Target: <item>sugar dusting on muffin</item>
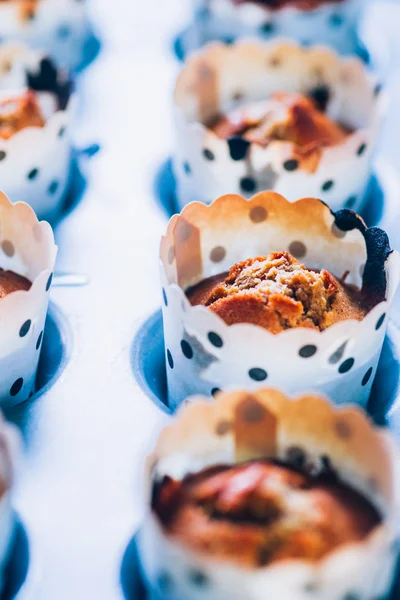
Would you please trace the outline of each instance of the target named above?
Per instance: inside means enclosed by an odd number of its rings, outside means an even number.
[[[317,271],[309,269],[285,251],[249,259],[234,265],[228,273],[204,281],[186,292],[192,304],[203,304],[217,314],[229,325],[237,323],[253,323],[275,333],[294,327],[303,327],[316,329],[321,331],[339,321],[350,319],[362,320],[370,308],[360,295],[339,281],[326,270]]]

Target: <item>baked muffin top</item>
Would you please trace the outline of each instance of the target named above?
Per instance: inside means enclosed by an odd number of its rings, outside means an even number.
[[[30,281],[26,278],[12,271],[7,271],[0,268],[0,299],[4,298],[9,294],[13,292],[21,290],[28,291],[32,285]]]
[[[224,559],[252,567],[263,566],[287,559],[301,559],[318,561],[343,544],[362,540],[380,523],[381,518],[376,509],[360,494],[343,484],[332,474],[324,474],[314,477],[294,470],[284,465],[264,460],[256,460],[235,466],[216,466],[188,476],[182,482],[166,477],[153,491],[153,509],[167,533],[188,547],[219,559]]]
[[[32,90],[26,90],[23,94],[0,100],[0,138],[5,139],[9,139],[16,133],[27,127],[44,127],[45,123],[38,101],[37,96]]]
[[[250,142],[266,147],[271,141],[285,141],[294,143],[301,151],[307,151],[340,143],[351,132],[335,122],[319,109],[315,101],[305,95],[293,93],[276,93],[266,100],[255,102],[246,102],[226,115],[218,118],[209,126],[218,137],[225,139],[238,136],[242,137]]]
[[[348,319],[362,320],[371,308],[361,294],[340,282],[326,270],[316,271],[308,268],[286,251],[282,251],[246,260],[236,264],[229,271],[205,280],[199,284],[187,290],[186,293],[192,305],[203,304],[214,312],[229,325],[237,323],[251,323],[262,327],[275,334],[294,327],[305,327],[322,331],[337,322]]]

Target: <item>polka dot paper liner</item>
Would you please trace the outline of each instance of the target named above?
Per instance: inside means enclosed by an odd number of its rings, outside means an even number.
[[[41,49],[54,59],[59,66],[70,69],[75,69],[81,64],[84,58],[85,45],[90,35],[89,23],[86,12],[86,2],[79,0],[39,0],[35,3],[18,2],[14,1],[0,3],[0,39],[5,42],[22,42],[33,48]]]
[[[0,407],[9,407],[26,400],[34,393],[37,368],[40,354],[57,249],[51,227],[47,222],[39,222],[32,209],[24,203],[12,204],[2,192],[0,198],[0,267],[5,270],[11,270],[27,278],[33,284],[28,291],[15,291],[0,300],[0,320],[2,333],[0,337]]]
[[[14,483],[20,451],[22,446],[21,437],[18,430],[14,425],[7,423],[0,414],[0,478],[5,490],[0,497],[0,592],[5,579],[4,571],[7,569],[9,562],[9,550],[14,531],[14,523],[15,515],[12,508],[11,502],[12,488]]]
[[[363,541],[339,548],[318,563],[297,560],[256,568],[242,567],[221,559],[217,561],[184,545],[166,533],[155,514],[150,511],[150,496],[147,501],[148,509],[139,534],[140,560],[147,584],[152,593],[165,598],[167,588],[172,596],[189,600],[231,598],[261,600],[270,597],[282,600],[347,600],[351,599],[370,600],[387,597],[393,578],[398,550],[396,540],[399,515],[399,451],[389,433],[375,428],[359,408],[337,408],[319,396],[288,397],[275,390],[265,389],[252,393],[241,391],[219,394],[216,402],[210,403],[206,398],[197,397],[180,411],[172,423],[162,431],[149,462],[151,469],[146,486],[150,493],[165,476],[180,480],[186,475],[214,465],[233,464],[257,458],[277,459],[314,474],[329,470],[356,489],[378,508],[383,516],[383,523]]]
[[[273,43],[243,42],[231,45],[213,44],[194,54],[183,68],[177,81],[175,92],[175,120],[177,139],[174,157],[174,171],[177,182],[178,203],[181,208],[191,201],[211,202],[224,193],[237,193],[249,198],[258,191],[273,190],[282,194],[291,201],[303,196],[320,198],[335,210],[342,208],[360,209],[365,199],[367,186],[371,173],[371,161],[376,144],[386,103],[386,99],[375,79],[358,58],[342,58],[329,49],[320,47],[302,48],[295,43],[278,41]],[[206,126],[213,118],[243,103],[265,100],[276,92],[297,92],[311,96],[326,107],[327,116],[349,128],[349,134],[336,145],[323,147],[312,161],[302,155],[295,143],[275,139],[264,147],[238,136],[222,139]]]
[[[16,95],[26,87],[34,90],[38,95],[39,104],[45,120],[45,127],[29,127],[18,132],[8,139],[0,139],[0,173],[1,189],[14,201],[24,201],[31,205],[40,218],[52,219],[58,213],[64,199],[69,184],[71,165],[71,145],[69,131],[75,104],[72,92],[72,84],[64,72],[56,68],[51,60],[40,52],[34,51],[20,45],[6,45],[0,48],[0,99],[6,99]]]
[[[236,195],[223,196],[208,206],[198,203],[189,205],[171,220],[166,234],[161,243],[161,267],[164,331],[168,385],[169,407],[176,408],[191,394],[215,395],[216,391],[242,388],[252,390],[269,385],[290,394],[314,391],[330,397],[336,404],[356,403],[366,406],[374,378],[388,322],[391,302],[398,285],[400,268],[400,258],[397,252],[391,251],[387,235],[378,228],[367,229],[361,218],[351,211],[343,210],[336,214],[318,199],[303,199],[292,204],[274,192],[263,192],[248,200]],[[191,306],[184,291],[205,278],[228,271],[236,262],[282,250],[289,251],[309,268],[327,270],[336,276],[377,299],[377,305],[360,321],[351,320],[339,322],[323,331],[300,328],[292,328],[275,335],[260,326],[245,324],[229,325],[205,306]]]
[[[360,19],[360,13],[366,3],[361,0],[342,0],[342,2],[326,2],[311,10],[304,10],[304,7],[285,6],[278,9],[273,9],[256,1],[239,4],[232,0],[198,0],[198,18],[189,43],[192,48],[213,40],[220,40],[229,42],[242,37],[256,37],[265,40],[270,40],[279,37],[295,40],[307,46],[311,44],[325,44],[334,48],[341,53],[349,54],[354,52],[358,49],[357,26]]]

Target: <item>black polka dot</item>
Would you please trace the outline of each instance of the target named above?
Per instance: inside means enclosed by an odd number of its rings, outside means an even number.
[[[32,181],[33,180],[37,178],[39,174],[39,170],[40,169],[34,168],[27,174],[27,178]]]
[[[253,368],[249,370],[249,377],[255,381],[263,381],[267,379],[268,375],[266,371],[264,369],[260,368]]]
[[[221,337],[216,333],[211,331],[211,332],[208,333],[208,338],[211,344],[218,348],[221,348],[223,345],[223,341]]]
[[[344,374],[350,371],[352,368],[355,362],[354,358],[348,358],[350,359],[346,359],[340,366],[338,370],[340,374]]]
[[[26,336],[30,329],[32,323],[30,319],[26,321],[25,322],[21,327],[19,333],[19,335],[21,338]]]
[[[349,209],[353,208],[357,201],[357,197],[356,196],[352,196],[348,198],[345,203],[345,207]]]
[[[357,151],[357,155],[360,156],[362,156],[365,152],[367,148],[367,144],[364,143],[360,145]]]
[[[318,107],[321,111],[325,111],[329,102],[331,93],[329,87],[326,85],[320,85],[309,91],[308,94],[316,103]]]
[[[370,367],[365,374],[362,380],[362,386],[366,386],[370,379],[373,372],[373,368],[371,367]]]
[[[300,357],[305,358],[309,358],[315,355],[317,351],[317,347],[314,345],[306,345],[301,348],[299,352]]]
[[[216,387],[211,390],[211,394],[214,398],[220,391],[221,393],[221,389],[217,387]]]
[[[243,192],[254,192],[256,189],[256,183],[253,177],[245,177],[240,180],[240,186]]]
[[[349,592],[351,593],[347,593],[344,597],[343,600],[361,600],[361,596],[358,594],[353,592]]]
[[[186,161],[183,164],[183,169],[186,175],[190,175],[192,171],[191,170],[190,164]]]
[[[235,42],[235,38],[232,36],[226,36],[225,38],[224,36],[224,41],[227,45],[231,45]]]
[[[339,27],[343,24],[344,20],[344,16],[338,13],[335,13],[330,16],[329,21],[332,27]]]
[[[51,274],[48,279],[46,286],[46,291],[49,291],[50,288],[52,283],[53,278],[53,274]]]
[[[334,181],[332,180],[327,180],[321,187],[322,191],[328,191],[332,189],[334,185]]]
[[[42,330],[38,337],[36,345],[36,349],[39,350],[39,348],[40,348],[43,337],[43,332]]]
[[[11,387],[10,391],[10,395],[13,397],[17,395],[21,390],[23,385],[23,378],[18,378],[13,384]]]
[[[172,370],[174,367],[174,361],[171,353],[169,349],[167,349],[167,360],[170,367]]]
[[[273,22],[269,21],[268,21],[264,23],[260,28],[261,33],[265,35],[269,35],[273,33],[275,28]]]
[[[246,157],[250,144],[250,142],[239,136],[235,136],[228,139],[228,144],[230,155],[233,161],[238,161],[242,160]]]
[[[383,88],[383,85],[381,83],[377,83],[374,89],[374,95],[375,97],[379,95],[381,92]]]
[[[62,138],[65,134],[66,130],[66,127],[64,126],[62,126],[59,131],[58,133],[58,137]]]
[[[288,448],[286,455],[288,462],[293,466],[300,469],[303,468],[306,462],[306,455],[304,451],[300,448],[296,446],[292,446]]]
[[[4,151],[0,151],[0,161],[3,161],[6,157],[6,152]]]
[[[164,287],[162,290],[163,300],[166,307],[168,306],[168,301],[166,293]]]
[[[286,161],[283,164],[284,169],[288,171],[294,171],[298,168],[299,164],[297,160],[295,159],[290,159]]]
[[[191,346],[186,340],[182,340],[181,342],[181,346],[182,352],[187,359],[192,359],[193,357],[193,350]]]
[[[210,580],[206,574],[204,572],[197,569],[193,569],[188,572],[188,578],[192,585],[203,588],[209,586],[210,584]]]
[[[213,152],[206,148],[204,149],[203,150],[203,155],[207,160],[212,161],[215,159],[215,156]]]
[[[59,182],[55,180],[51,182],[48,189],[48,193],[51,195],[54,195],[57,191],[59,187]]]
[[[379,330],[382,326],[386,317],[386,313],[384,313],[379,319],[376,324],[376,330]]]

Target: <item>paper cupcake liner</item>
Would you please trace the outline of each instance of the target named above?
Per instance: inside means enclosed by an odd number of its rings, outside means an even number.
[[[17,0],[0,3],[0,37],[2,41],[17,41],[25,43],[32,47],[44,50],[49,55],[62,67],[75,69],[84,61],[85,46],[90,36],[90,29],[86,11],[86,2],[74,0],[38,0],[36,4]]]
[[[0,300],[0,320],[2,333],[0,337],[0,406],[5,407],[12,406],[28,399],[35,389],[35,381],[42,341],[57,248],[55,244],[52,230],[47,222],[39,222],[31,208],[23,203],[12,204],[4,194],[0,194],[0,265],[2,269],[13,271],[29,279],[32,283],[30,290],[13,292]]]
[[[361,218],[351,211],[343,210],[335,214],[320,200],[306,199],[291,203],[273,192],[262,192],[249,201],[235,194],[222,197],[209,206],[193,203],[171,219],[167,232],[161,243],[161,273],[163,293],[163,314],[169,398],[169,406],[174,409],[190,395],[199,393],[209,395],[220,389],[257,389],[268,384],[289,394],[313,391],[327,395],[336,403],[367,404],[385,334],[391,302],[399,282],[400,260],[398,253],[390,250],[387,234],[377,228],[367,229]],[[346,282],[378,298],[378,303],[362,321],[351,320],[339,322],[323,331],[295,327],[275,335],[259,326],[244,323],[229,326],[206,306],[191,306],[184,291],[210,276],[228,271],[236,262],[286,249],[308,267],[314,269],[325,269],[341,280],[346,273]]]
[[[359,210],[364,201],[367,186],[371,173],[371,160],[378,136],[386,102],[374,77],[368,73],[358,58],[343,59],[330,50],[318,47],[304,49],[295,44],[282,41],[268,44],[245,42],[232,45],[213,44],[191,57],[178,78],[175,93],[175,111],[176,141],[174,161],[174,170],[177,181],[178,204],[181,208],[189,202],[200,201],[208,204],[221,194],[240,193],[249,198],[257,191],[270,189],[282,194],[291,201],[303,196],[319,197],[335,210],[345,207]],[[225,112],[237,102],[256,101],[264,99],[277,92],[298,92],[328,99],[327,114],[333,119],[348,127],[352,132],[339,144],[323,148],[315,164],[300,158],[295,145],[287,141],[273,141],[265,148],[238,137],[223,140],[204,125],[211,117]]]
[[[253,2],[237,5],[231,0],[199,0],[197,4],[199,17],[196,24],[196,39],[191,40],[193,46],[199,46],[209,41],[216,40],[229,41],[243,37],[256,37],[269,40],[277,36],[289,38],[306,45],[317,43],[329,45],[340,53],[347,54],[354,53],[358,47],[357,27],[359,20],[361,9],[365,7],[365,2],[358,0],[344,0],[339,3],[328,3],[312,10],[306,10],[294,7],[285,7],[275,10]]]
[[[222,559],[218,561],[185,546],[167,534],[153,512],[145,516],[139,538],[141,562],[147,583],[156,597],[195,600],[206,597],[210,600],[226,598],[241,600],[264,600],[267,596],[284,600],[343,600],[347,599],[374,600],[387,594],[392,583],[397,555],[397,541],[399,530],[399,452],[388,432],[376,429],[358,408],[339,409],[320,397],[308,396],[292,399],[275,390],[262,390],[251,394],[242,391],[219,395],[217,402],[210,404],[203,398],[197,398],[180,412],[174,422],[161,433],[154,452],[149,460],[148,505],[152,488],[166,476],[181,480],[186,475],[216,464],[233,464],[260,458],[276,458],[290,463],[292,457],[301,455],[305,469],[317,474],[328,463],[341,480],[357,490],[382,512],[383,523],[363,541],[342,546],[317,563],[298,560],[287,561],[258,568],[243,568]]]
[[[69,130],[73,116],[75,103],[72,95],[72,84],[65,73],[56,69],[51,60],[41,52],[37,52],[18,45],[5,45],[0,50],[0,72],[6,73],[0,79],[0,98],[5,98],[20,93],[26,86],[38,93],[39,102],[47,124],[43,127],[28,127],[15,134],[9,139],[0,139],[0,176],[1,188],[14,202],[23,201],[31,205],[40,218],[52,219],[59,211],[69,185],[71,169],[71,159],[72,151]]]

